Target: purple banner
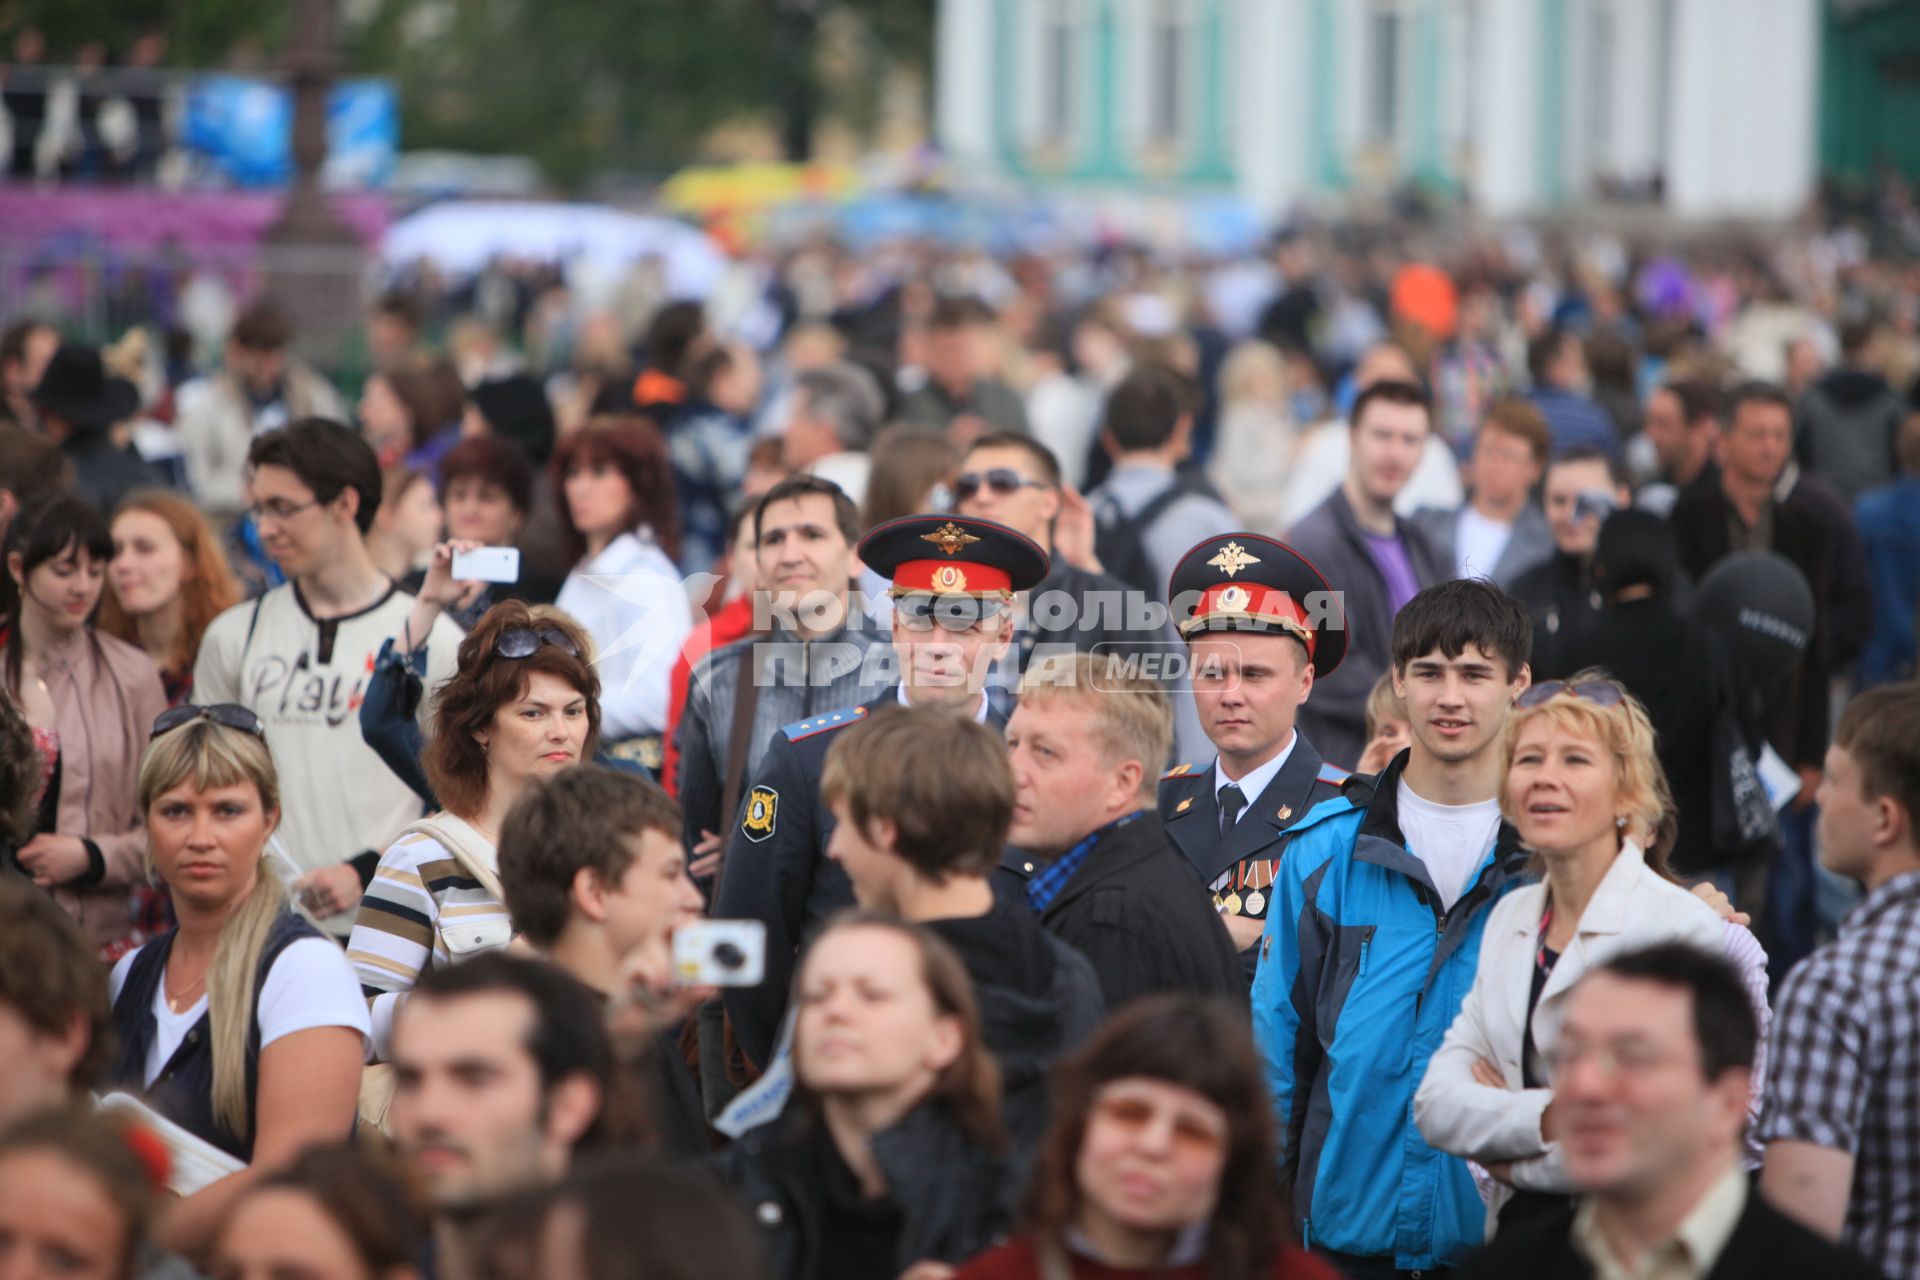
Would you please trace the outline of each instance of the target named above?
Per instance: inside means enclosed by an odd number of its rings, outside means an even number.
[[[204,192],[168,193],[149,190],[58,189],[0,186],[0,239],[13,254],[43,252],[58,254],[61,250],[95,246],[133,254],[165,248],[182,249],[188,257],[221,256],[254,248],[279,216],[283,201],[282,193]],[[353,193],[329,197],[332,208],[369,248],[375,247],[391,219],[387,197],[378,193]]]

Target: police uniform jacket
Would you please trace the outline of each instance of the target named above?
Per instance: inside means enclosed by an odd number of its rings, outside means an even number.
[[[755,988],[726,988],[722,997],[739,1045],[754,1064],[764,1067],[769,1061],[787,1005],[797,950],[829,916],[856,904],[851,883],[843,870],[825,855],[835,821],[829,807],[820,800],[819,788],[826,757],[838,731],[859,722],[875,711],[899,703],[897,685],[866,704],[837,710],[789,725],[774,735],[742,801],[741,812],[732,830],[713,912],[716,918],[761,920],[767,928],[765,979]],[[997,732],[1004,727],[1004,717],[990,707],[987,724]]]

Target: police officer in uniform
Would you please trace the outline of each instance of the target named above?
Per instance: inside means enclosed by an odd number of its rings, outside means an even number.
[[[1285,832],[1319,803],[1338,794],[1349,773],[1326,762],[1295,726],[1297,710],[1310,694],[1314,681],[1336,668],[1348,647],[1342,616],[1326,580],[1312,564],[1284,542],[1241,531],[1209,538],[1185,554],[1170,577],[1169,596],[1192,662],[1192,683],[1203,727],[1218,753],[1210,765],[1179,764],[1162,776],[1158,810],[1168,835],[1200,872],[1251,976]]]
[[[892,582],[891,656],[899,678],[876,700],[788,725],[774,737],[744,797],[739,820],[731,835],[713,911],[714,917],[758,919],[767,924],[766,978],[755,988],[726,988],[722,997],[741,1050],[759,1068],[770,1061],[787,1003],[796,950],[825,917],[856,902],[845,872],[825,856],[834,821],[817,788],[834,734],[886,705],[937,706],[988,724],[998,734],[1006,722],[985,694],[988,672],[1011,640],[1011,599],[1039,582],[1048,570],[1048,555],[1036,542],[995,521],[952,515],[914,515],[872,529],[859,543],[859,560]]]

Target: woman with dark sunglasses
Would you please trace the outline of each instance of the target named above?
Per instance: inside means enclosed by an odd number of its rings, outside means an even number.
[[[1474,982],[1415,1096],[1415,1122],[1432,1146],[1477,1162],[1490,1174],[1488,1227],[1509,1226],[1562,1204],[1571,1188],[1560,1157],[1561,1119],[1553,1104],[1552,1061],[1568,994],[1580,977],[1616,955],[1661,942],[1686,942],[1716,955],[1733,950],[1721,914],[1675,882],[1665,863],[1673,832],[1672,804],[1647,712],[1619,684],[1596,673],[1583,673],[1569,681],[1549,681],[1522,692],[1505,727],[1502,813],[1516,828],[1541,878],[1504,896],[1488,917]]]
[[[21,707],[44,765],[33,833],[6,861],[56,896],[110,961],[139,941],[130,912],[133,887],[143,882],[141,816],[133,801],[134,781],[150,723],[167,704],[158,667],[135,646],[97,632],[91,621],[102,595],[112,544],[107,524],[86,502],[63,495],[16,516],[6,535],[6,619],[0,636],[6,693]]]
[[[509,600],[493,606],[460,645],[457,672],[437,691],[432,730],[421,760],[441,811],[406,828],[380,859],[348,943],[348,954],[369,997],[376,1060],[384,1060],[394,1012],[421,972],[506,946],[513,932],[498,879],[497,850],[501,822],[528,784],[592,757],[600,731],[599,687],[588,639],[577,623],[556,608]]]
[[[1024,1234],[961,1268],[955,1280],[1333,1280],[1336,1273],[1287,1241],[1271,1107],[1244,1017],[1211,1002],[1164,996],[1137,1002],[1112,1018],[1090,1044],[1057,1068],[1052,1122],[1027,1191]]]

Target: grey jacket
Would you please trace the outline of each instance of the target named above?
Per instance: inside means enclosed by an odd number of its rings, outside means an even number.
[[[684,814],[685,844],[690,851],[704,830],[725,833],[738,815],[722,813],[728,746],[732,731],[735,700],[750,663],[758,660],[760,686],[748,742],[740,795],[745,798],[745,780],[754,776],[773,736],[784,726],[827,711],[868,703],[895,683],[896,673],[886,633],[866,623],[808,643],[781,629],[767,635],[746,637],[707,655],[693,669],[681,728],[679,798]]]
[[[1537,503],[1529,501],[1515,519],[1511,536],[1488,578],[1503,589],[1510,590],[1515,582],[1526,573],[1551,559],[1555,549],[1551,528]],[[1449,577],[1457,576],[1458,557],[1456,544],[1459,510],[1424,506],[1412,515],[1411,521],[1429,539],[1442,567]]]
[[[1316,679],[1308,701],[1300,707],[1296,727],[1320,749],[1325,761],[1350,769],[1364,750],[1364,709],[1369,692],[1390,663],[1393,614],[1385,582],[1342,487],[1289,531],[1286,541],[1319,569],[1335,592],[1343,593],[1350,646],[1342,663],[1331,675]],[[1395,532],[1404,542],[1420,589],[1453,578],[1453,566],[1439,557],[1428,537],[1409,521],[1396,517]]]

